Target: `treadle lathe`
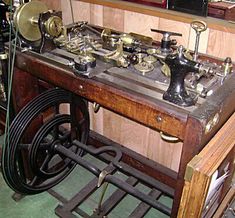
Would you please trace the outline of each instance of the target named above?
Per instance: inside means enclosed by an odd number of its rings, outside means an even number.
[[[90,25],[86,22],[79,22],[64,26],[59,12],[51,11],[41,2],[33,1],[21,5],[14,10],[13,21],[17,38],[15,69],[13,80],[13,96],[15,109],[18,114],[12,122],[8,132],[7,140],[3,150],[2,167],[3,176],[8,185],[15,191],[22,194],[36,194],[51,188],[63,180],[74,168],[78,164],[94,174],[97,178],[90,183],[77,196],[56,209],[56,213],[62,217],[70,217],[78,205],[102,185],[112,184],[124,191],[116,193],[116,198],[102,204],[102,198],[92,217],[102,217],[107,215],[122,199],[126,194],[130,194],[148,205],[145,209],[139,210],[142,205],[136,208],[130,216],[137,217],[143,217],[151,207],[156,209],[172,217],[176,218],[184,183],[184,175],[187,163],[202,149],[234,111],[235,91],[235,77],[231,58],[227,57],[222,61],[198,54],[198,46],[201,32],[207,29],[205,22],[199,21],[193,21],[191,25],[197,34],[194,52],[187,51],[184,47],[178,45],[170,36],[182,34],[153,29],[151,30],[163,35],[160,43],[154,41],[148,37],[132,33],[125,33],[105,28]],[[178,174],[170,169],[150,160],[94,132],[89,130],[89,122],[88,102],[93,103],[95,112],[98,112],[100,106],[160,132],[163,139],[169,141],[182,141],[183,144]],[[86,152],[108,164],[104,169],[100,169],[92,163],[84,159]],[[157,200],[162,195],[167,195],[173,199],[173,207],[169,208]],[[148,195],[134,187],[138,183],[142,183],[152,190]],[[113,175],[118,171],[124,173],[129,177],[125,182]],[[69,104],[70,113],[63,113],[60,107],[64,104]],[[225,192],[229,187],[224,187]]]

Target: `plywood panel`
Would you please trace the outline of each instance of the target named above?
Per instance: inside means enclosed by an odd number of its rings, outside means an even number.
[[[103,122],[104,118],[103,113],[104,115],[103,111],[103,108],[99,108],[101,109],[97,112],[99,113],[94,113],[93,106],[93,104],[91,103],[89,103],[90,122],[90,129],[93,130],[102,135],[104,134],[104,127]]]
[[[103,23],[104,27],[115,29],[120,31],[124,31],[124,11],[119,9],[116,9],[108,7],[103,7]]]
[[[224,32],[211,29],[210,28],[209,36],[209,40],[207,49],[207,53],[214,56],[222,58],[229,56],[231,57],[234,62],[235,58],[235,34],[229,33]]]
[[[181,37],[177,37],[175,36],[171,37],[177,39],[178,45],[182,45],[185,47],[187,47],[188,46],[190,30],[190,24],[180,22],[166,19],[162,18],[160,18],[159,21],[159,28],[160,30],[164,30],[168,31],[181,33],[183,36]],[[156,39],[160,41],[162,34],[160,34],[156,33]]]
[[[45,3],[48,7],[48,8],[53,10],[60,11],[61,9],[61,1],[59,0],[40,0],[40,1]]]
[[[64,24],[68,24],[72,23],[72,17],[70,5],[70,1],[68,0],[61,0],[61,6],[63,21]]]
[[[99,5],[97,5],[91,4],[90,7],[90,20],[91,24],[102,26],[103,26],[103,6]]]
[[[143,35],[149,36],[153,38],[156,34],[150,31],[152,30],[149,29],[153,28],[157,29],[159,24],[159,18],[157,17],[151,16],[133,12],[127,11],[125,11],[124,24],[124,31],[128,33],[131,32],[137,33]]]
[[[77,1],[72,1],[73,6],[74,20],[77,21],[85,21],[90,22],[90,3],[88,3]]]

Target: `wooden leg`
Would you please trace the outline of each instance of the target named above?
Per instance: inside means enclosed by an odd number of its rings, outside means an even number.
[[[177,217],[179,207],[182,193],[184,185],[184,178],[186,167],[188,163],[193,157],[196,153],[197,147],[200,143],[201,136],[202,132],[202,128],[201,125],[198,125],[198,121],[194,119],[189,117],[188,119],[186,128],[184,141],[182,149],[181,159],[180,164],[175,193],[173,204],[172,212],[172,216],[170,217]]]

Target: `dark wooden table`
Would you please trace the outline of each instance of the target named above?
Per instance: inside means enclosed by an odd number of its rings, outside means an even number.
[[[179,138],[183,143],[180,165],[178,175],[176,172],[165,167],[159,166],[159,170],[148,170],[148,174],[175,189],[175,193],[172,213],[172,217],[176,217],[184,184],[184,176],[187,163],[198,153],[220,128],[235,110],[235,74],[228,80],[212,95],[205,100],[199,103],[195,107],[185,108],[179,107],[162,100],[152,97],[144,92],[140,92],[134,91],[120,85],[114,84],[103,77],[99,76],[90,79],[82,76],[76,76],[70,68],[55,62],[33,52],[28,52],[22,53],[17,50],[16,57],[13,94],[16,112],[18,111],[39,92],[38,83],[39,79],[72,92],[83,97],[92,102],[96,102],[105,108],[151,128],[157,131],[161,131],[168,134]],[[219,119],[215,126],[208,132],[205,131],[207,123],[214,118],[217,113],[219,115]]]

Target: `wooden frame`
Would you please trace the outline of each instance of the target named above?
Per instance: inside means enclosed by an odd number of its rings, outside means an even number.
[[[234,129],[235,123],[235,115],[234,113],[227,122],[215,136],[200,153],[193,158],[188,164],[185,176],[185,184],[181,200],[181,203],[178,215],[178,217],[183,217],[187,218],[192,217],[201,217],[203,214],[203,208],[204,210],[204,215],[206,210],[207,213],[213,214],[219,204],[229,189],[234,171],[235,141],[235,133]],[[217,191],[217,201],[215,198],[215,201],[205,205],[205,203],[212,177],[216,170],[223,167],[229,163],[229,176],[225,180],[222,185]],[[212,196],[211,201],[214,200]],[[207,217],[211,217],[208,214]]]

